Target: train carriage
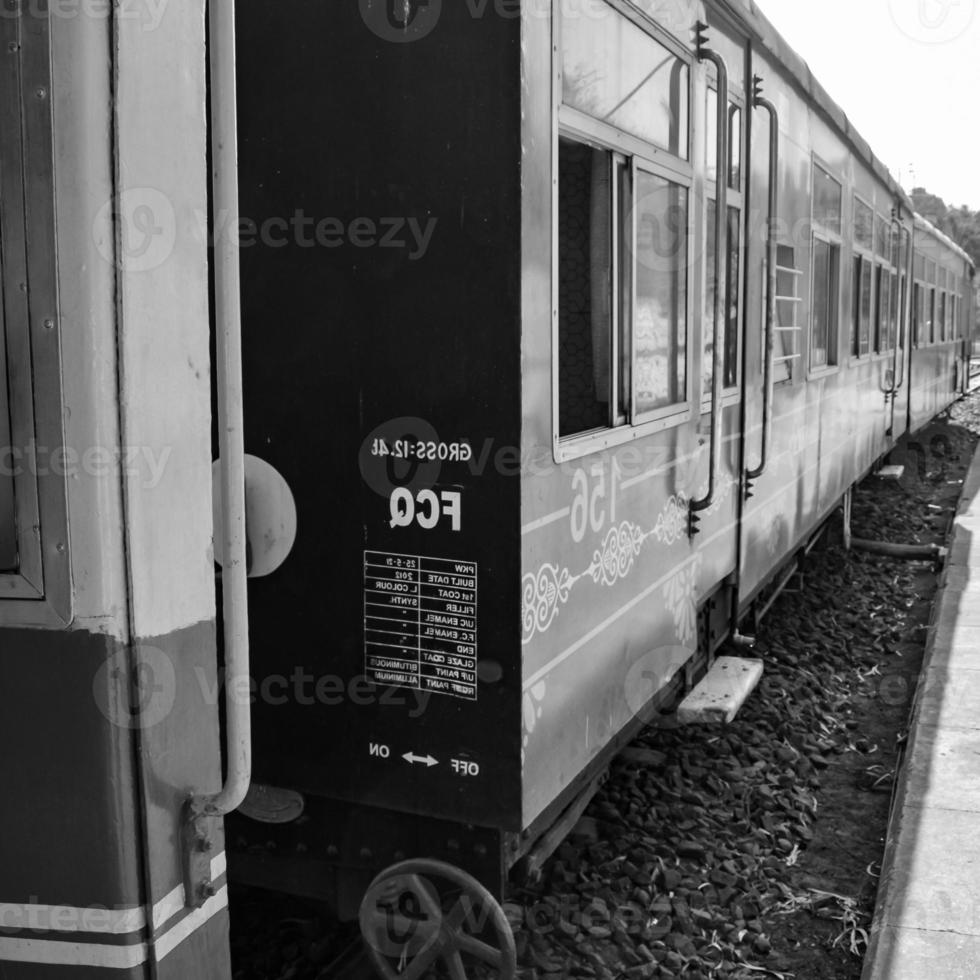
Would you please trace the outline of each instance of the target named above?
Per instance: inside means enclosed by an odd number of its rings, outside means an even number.
[[[693,687],[726,639],[747,647],[758,614],[852,485],[964,389],[973,332],[973,267],[965,253],[912,212],[911,202],[796,56],[749,0],[546,0],[331,4],[241,5],[235,38],[229,3],[210,4],[212,191],[206,191],[205,18],[189,1],[155,9],[155,25],[111,11],[109,24],[54,18],[44,4],[0,20],[12,83],[3,92],[3,197],[28,207],[3,211],[5,403],[12,450],[106,448],[116,467],[29,470],[0,485],[0,734],[11,745],[36,722],[44,733],[0,764],[7,785],[39,814],[0,804],[0,977],[227,976],[225,875],[328,900],[345,919],[359,915],[379,966],[426,949],[388,943],[393,920],[437,918],[427,880],[447,882],[483,908],[502,953],[450,938],[506,971],[508,933],[497,905],[514,865],[537,866],[586,804],[609,760],[658,709]],[[218,724],[225,734],[226,785],[219,791]],[[76,808],[84,841],[69,833]],[[155,91],[152,120],[140,100]]]

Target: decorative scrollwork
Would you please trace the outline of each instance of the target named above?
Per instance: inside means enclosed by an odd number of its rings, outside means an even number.
[[[670,497],[660,515],[652,533],[661,543],[669,546],[686,536],[688,524],[688,508],[689,504],[687,498],[683,494]]]
[[[698,553],[694,560],[679,570],[664,587],[663,592],[666,605],[673,617],[678,639],[683,646],[693,647],[697,640],[697,593],[703,557]]]
[[[558,615],[561,607],[568,601],[570,592],[578,578],[571,575],[567,568],[560,569],[552,564],[545,564],[536,575],[530,573],[524,576],[522,588],[523,600],[523,643],[527,644],[537,632],[544,632],[548,630]]]
[[[642,549],[646,536],[640,527],[625,521],[620,526],[609,531],[600,550],[595,550],[592,563],[586,574],[590,576],[595,583],[611,587],[629,575]]]

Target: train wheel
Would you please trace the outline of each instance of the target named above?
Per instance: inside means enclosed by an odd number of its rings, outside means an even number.
[[[360,926],[368,954],[379,976],[387,980],[421,980],[429,976],[447,976],[452,980],[474,980],[478,978],[513,980],[516,973],[516,949],[512,930],[498,901],[474,878],[454,866],[433,860],[418,859],[396,864],[377,877],[369,888],[360,907]]]

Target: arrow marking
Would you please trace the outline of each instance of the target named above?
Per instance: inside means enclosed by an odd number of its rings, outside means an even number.
[[[403,755],[402,758],[410,764],[424,764],[428,769],[438,764],[438,760],[428,755],[425,757],[417,756],[412,751]]]

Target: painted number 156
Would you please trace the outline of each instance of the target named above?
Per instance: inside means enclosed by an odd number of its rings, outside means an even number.
[[[573,499],[570,518],[572,539],[576,543],[582,542],[590,528],[593,533],[599,534],[607,524],[607,517],[610,524],[616,524],[616,500],[621,477],[618,461],[612,460],[611,476],[607,483],[605,468],[602,463],[593,464],[588,473],[583,469],[578,469],[575,473],[572,482]]]

